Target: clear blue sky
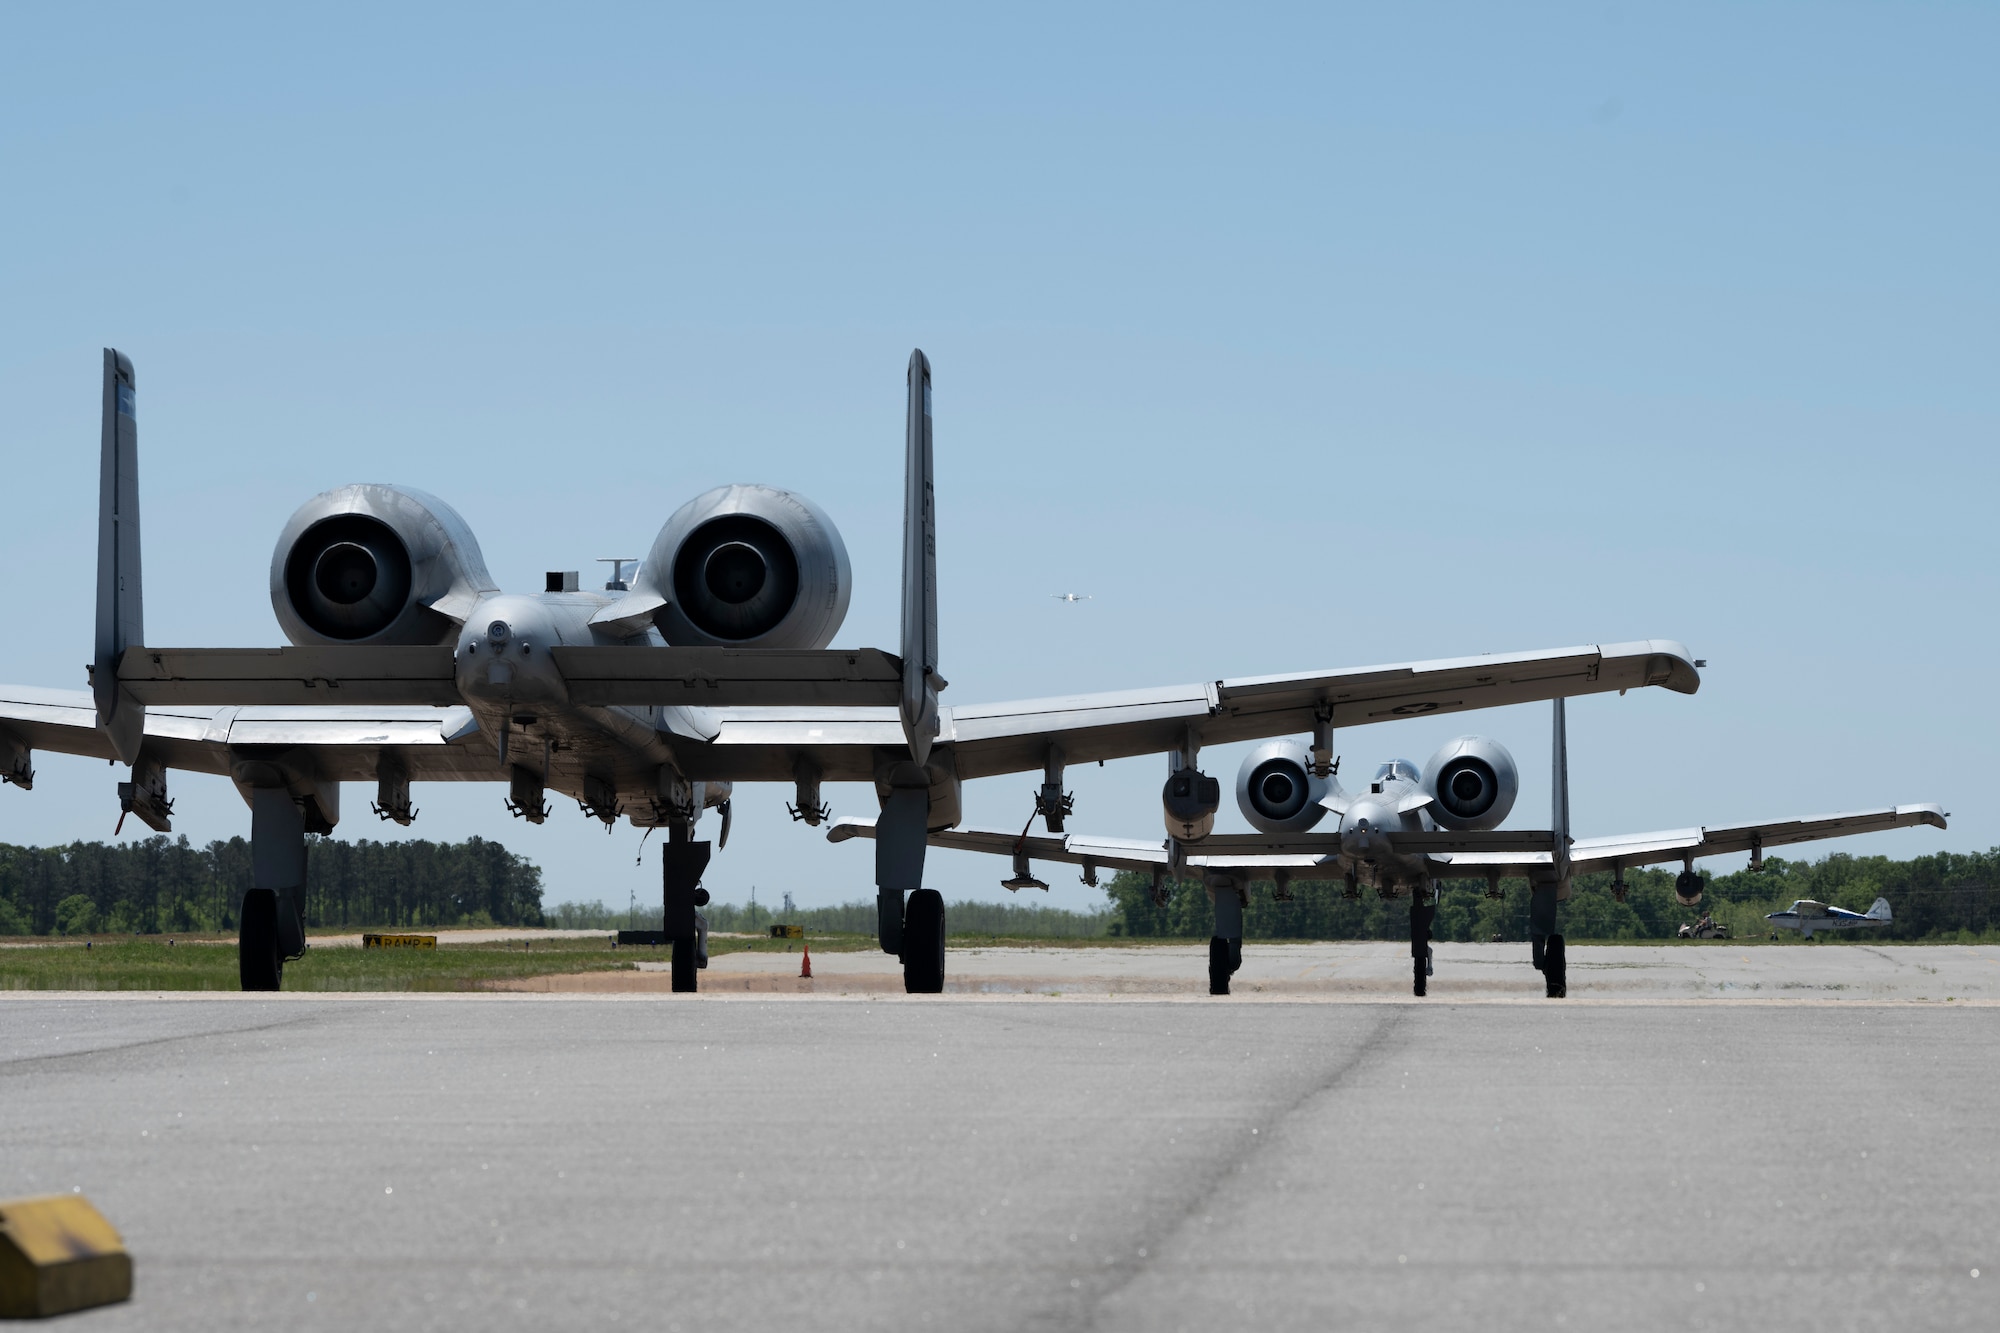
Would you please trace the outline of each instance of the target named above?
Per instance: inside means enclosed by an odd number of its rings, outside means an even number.
[[[471,523],[503,585],[641,550],[684,499],[726,480],[770,481],[814,496],[846,534],[859,586],[841,643],[895,646],[903,362],[921,344],[935,363],[947,703],[1644,637],[1677,637],[1712,664],[1700,695],[1587,699],[1571,709],[1576,821],[1583,835],[1938,799],[1955,823],[1850,845],[1899,855],[2000,844],[1994,537],[2000,9],[1970,5],[1051,7],[161,6],[12,4],[0,10],[0,567],[6,568],[4,680],[79,688],[89,649],[100,346],[132,354],[141,386],[149,638],[184,645],[275,643],[265,577],[276,531],[305,497],[348,480],[402,481],[447,497]],[[656,894],[658,867],[569,809],[536,830],[507,818],[497,787],[419,788],[417,836],[496,836],[542,863],[553,899]],[[870,893],[871,856],[789,825],[783,788],[749,788],[710,881],[720,894],[837,902]],[[0,791],[0,841],[50,842],[110,835],[116,772],[46,755],[35,792]],[[1546,814],[1546,709],[1343,732],[1349,771],[1477,729],[1514,746],[1529,786],[1516,822]],[[1082,829],[1153,836],[1161,759],[1074,772]],[[224,781],[179,776],[177,828],[198,840],[248,831],[247,811]],[[933,852],[931,881],[951,895],[1000,896],[998,862]],[[970,822],[1019,826],[1034,778],[973,784]],[[397,836],[350,787],[341,836]],[[1052,903],[1102,901],[1057,867]],[[838,811],[870,809],[865,788],[834,788]],[[1231,778],[1240,752],[1219,749],[1205,766]]]

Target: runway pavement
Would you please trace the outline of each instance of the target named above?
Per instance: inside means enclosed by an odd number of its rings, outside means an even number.
[[[1779,946],[1703,942],[1698,944],[1574,946],[1569,954],[1569,994],[1583,1000],[1915,1001],[2000,1003],[2000,946],[1883,946],[1867,943]],[[1066,998],[1178,998],[1208,1003],[1206,942],[1135,947],[953,948],[948,955],[948,991],[965,994],[1034,994]],[[1236,1000],[1363,1001],[1409,998],[1412,977],[1406,942],[1251,942],[1231,986]],[[901,993],[899,962],[875,950],[813,954],[814,979],[801,981],[798,954],[740,953],[717,956],[700,980],[703,989],[719,994],[758,992],[867,995]],[[1431,999],[1461,1003],[1536,1001],[1544,994],[1543,978],[1530,967],[1528,944],[1436,944]],[[640,962],[641,971],[522,979],[513,988],[560,991],[664,991],[670,988],[669,964]]]
[[[850,999],[530,996],[35,996],[0,996],[0,1197],[81,1187],[123,1230],[138,1263],[135,1301],[68,1321],[74,1329],[465,1328],[853,1329],[1602,1328],[1921,1329],[1991,1327],[2000,1263],[2000,1169],[1994,1132],[2000,1013],[1986,1006],[1761,1003],[1110,1002],[1028,996]]]

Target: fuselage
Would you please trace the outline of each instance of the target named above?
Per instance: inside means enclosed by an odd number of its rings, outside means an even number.
[[[690,749],[707,739],[699,710],[672,706],[586,706],[573,703],[550,650],[562,646],[633,644],[659,646],[663,642],[656,630],[623,639],[589,623],[612,598],[584,591],[531,594],[494,594],[481,598],[461,628],[455,647],[456,684],[484,734],[495,739],[496,763],[502,763],[500,738],[505,736],[504,763],[541,773],[548,787],[582,797],[589,781],[610,786],[635,824],[652,822],[648,805],[659,795],[662,766],[684,773],[688,767],[674,748],[677,737]]]
[[[1426,882],[1433,872],[1426,856],[1399,854],[1391,848],[1393,834],[1434,831],[1437,826],[1428,813],[1429,803],[1418,767],[1406,760],[1393,760],[1380,766],[1365,790],[1350,797],[1338,792],[1334,799],[1344,802],[1345,809],[1339,808],[1341,856],[1359,874],[1372,877],[1378,886],[1388,889]]]

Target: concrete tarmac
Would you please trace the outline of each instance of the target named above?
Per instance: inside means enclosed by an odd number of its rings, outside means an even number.
[[[1852,1002],[1232,1003],[943,996],[846,1000],[646,996],[52,996],[0,996],[0,1197],[81,1188],[122,1230],[138,1264],[134,1302],[67,1320],[76,1329],[1047,1329],[1932,1329],[1992,1327],[2000,1265],[1999,1013],[1990,1007]]]
[[[2000,946],[1884,946],[1858,942],[1774,947],[1717,942],[1573,947],[1569,950],[1568,983],[1571,998],[1589,1000],[1919,1001],[2000,1003]],[[1207,945],[1123,947],[953,948],[949,955],[947,991],[964,994],[1031,994],[1072,998],[1184,998],[1207,1003]],[[1409,998],[1413,966],[1406,942],[1250,942],[1231,987],[1235,999],[1338,1002]],[[900,994],[903,986],[898,960],[874,950],[813,954],[814,979],[801,981],[799,954],[746,952],[715,956],[699,984],[712,993]],[[1436,944],[1431,999],[1459,1003],[1540,1001],[1546,986],[1529,964],[1528,944]],[[509,988],[543,991],[665,991],[670,989],[670,964],[643,960],[638,971],[523,979]],[[664,951],[646,951],[646,959],[664,958]]]

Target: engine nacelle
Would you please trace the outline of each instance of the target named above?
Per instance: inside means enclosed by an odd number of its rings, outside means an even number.
[[[639,608],[652,607],[652,621],[670,645],[817,649],[826,647],[838,632],[849,606],[853,583],[847,550],[833,522],[811,501],[795,493],[760,485],[731,485],[710,490],[679,509],[660,531],[625,600]]]
[[[1308,768],[1309,752],[1296,740],[1274,740],[1259,745],[1246,756],[1236,777],[1236,800],[1243,815],[1254,828],[1264,833],[1295,833],[1312,829],[1328,811],[1319,802],[1328,793],[1332,780],[1312,776]]]
[[[1705,882],[1699,874],[1691,870],[1684,870],[1675,876],[1674,890],[1677,901],[1683,906],[1694,906],[1702,900],[1705,890]]]
[[[366,643],[400,645],[449,644],[480,597],[497,591],[470,528],[451,507],[424,492],[383,484],[355,484],[324,492],[297,509],[280,534],[270,567],[270,593],[281,628],[294,644]]]
[[[1221,799],[1219,780],[1192,768],[1184,768],[1171,773],[1162,791],[1163,813],[1168,835],[1182,842],[1194,842],[1207,837],[1212,830]]]
[[[1434,798],[1430,810],[1439,826],[1456,831],[1487,831],[1498,827],[1510,813],[1519,792],[1519,775],[1510,753],[1498,743],[1480,736],[1464,736],[1447,743],[1431,758],[1424,771],[1423,788]]]

